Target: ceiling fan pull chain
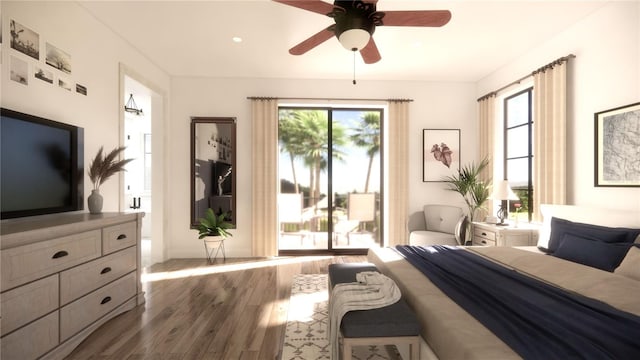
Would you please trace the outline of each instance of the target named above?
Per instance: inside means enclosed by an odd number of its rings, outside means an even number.
[[[356,50],[352,51],[353,55],[353,84],[356,85],[355,72],[356,74]]]

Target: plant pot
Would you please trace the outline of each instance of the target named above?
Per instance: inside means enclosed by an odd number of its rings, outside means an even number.
[[[99,214],[102,212],[103,202],[103,198],[101,194],[100,195],[99,190],[92,190],[92,191],[87,200],[89,210],[91,214]]]
[[[223,260],[226,260],[224,245],[225,238],[221,236],[208,236],[203,239],[207,259],[209,263],[213,263],[217,257],[219,252],[222,251]]]

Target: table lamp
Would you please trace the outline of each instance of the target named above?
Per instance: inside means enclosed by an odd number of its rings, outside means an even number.
[[[510,186],[507,180],[502,180],[494,184],[493,191],[490,198],[497,200],[506,200],[507,204],[506,208],[501,205],[497,213],[497,217],[501,220],[497,225],[502,226],[508,225],[504,221],[508,216],[508,210],[509,200],[520,200],[517,196],[513,191]]]

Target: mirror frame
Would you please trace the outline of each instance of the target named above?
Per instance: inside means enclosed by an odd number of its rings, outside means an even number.
[[[200,216],[197,214],[196,191],[197,170],[196,167],[196,137],[199,124],[206,124],[227,125],[231,126],[230,141],[230,146],[231,150],[229,156],[229,160],[231,167],[231,219],[228,219],[235,229],[237,216],[236,205],[236,154],[237,150],[236,141],[236,117],[191,117],[191,134],[190,169],[191,173],[190,178],[191,183],[190,212],[191,229],[197,228],[199,224],[198,220]]]

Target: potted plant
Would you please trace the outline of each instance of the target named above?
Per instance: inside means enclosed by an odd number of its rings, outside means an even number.
[[[93,188],[91,194],[88,198],[88,205],[90,213],[94,214],[101,213],[102,209],[103,201],[102,195],[99,193],[99,189],[102,184],[113,175],[124,170],[124,166],[135,159],[129,159],[117,160],[119,154],[125,150],[125,147],[118,147],[114,149],[106,155],[103,154],[103,147],[101,147],[89,167],[88,172],[89,177],[93,184]]]
[[[199,239],[204,239],[204,244],[207,257],[210,264],[216,258],[219,251],[222,250],[223,258],[226,259],[226,256],[224,252],[224,239],[233,235],[227,230],[233,227],[232,223],[226,221],[227,214],[226,212],[216,215],[212,209],[208,208],[205,213],[205,217],[199,219],[199,224],[197,228],[199,233]]]
[[[479,164],[472,163],[465,166],[455,175],[446,177],[442,180],[449,185],[449,190],[458,192],[463,198],[468,208],[469,218],[470,222],[474,221],[475,214],[477,210],[482,209],[484,204],[488,199],[490,195],[490,179],[484,180],[480,179],[480,174],[489,162],[485,157]],[[471,227],[468,227],[469,233],[466,239],[471,239]]]

